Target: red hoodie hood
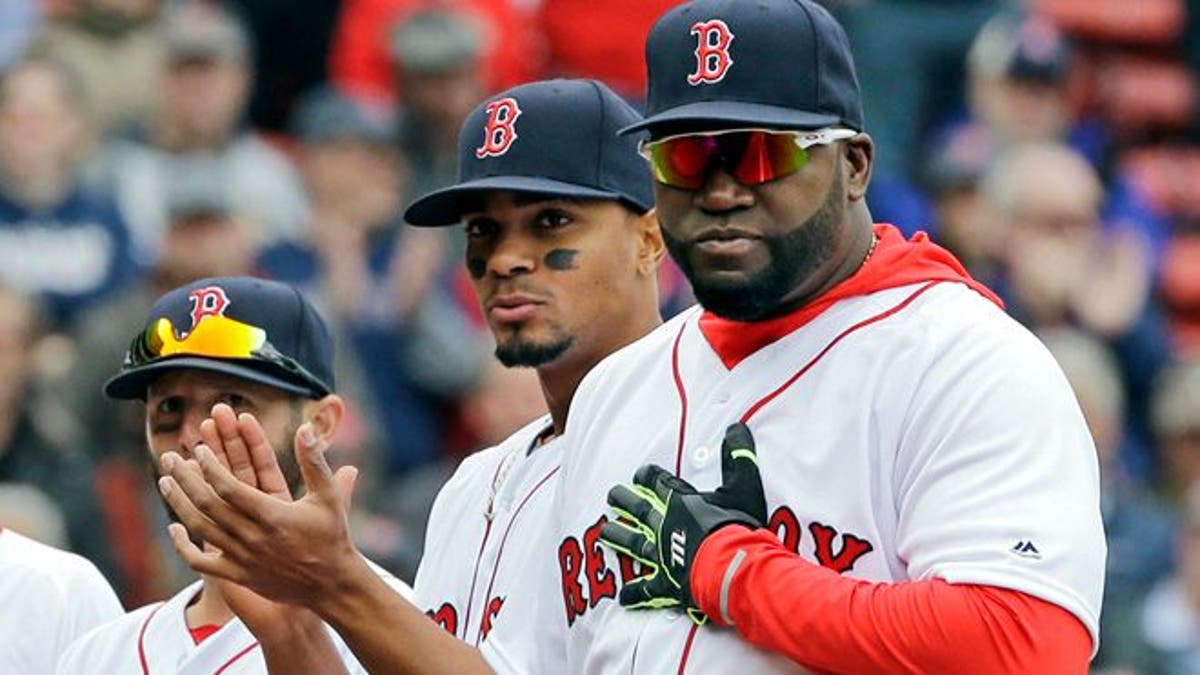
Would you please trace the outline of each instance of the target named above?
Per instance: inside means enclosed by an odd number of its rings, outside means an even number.
[[[930,281],[951,281],[965,284],[1003,309],[1003,303],[994,293],[970,276],[960,262],[947,250],[932,242],[924,232],[919,232],[907,241],[895,226],[888,224],[876,224],[873,229],[879,240],[873,253],[860,269],[816,299],[791,313],[760,322],[742,322],[725,319],[705,311],[699,319],[699,329],[727,368],[731,369],[751,354],[802,327],[840,300],[870,294],[882,290]]]

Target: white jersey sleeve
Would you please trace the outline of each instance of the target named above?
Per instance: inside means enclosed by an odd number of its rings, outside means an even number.
[[[50,673],[59,656],[71,642],[94,627],[121,615],[123,610],[112,588],[91,562],[77,555],[49,547],[9,530],[0,530],[0,613],[0,673]]]
[[[1098,516],[1098,471],[1093,441],[1068,382],[1050,353],[1031,333],[984,303],[960,306],[960,310],[979,314],[946,321],[938,318],[930,305],[919,337],[928,342],[926,361],[911,381],[915,383],[899,428],[894,490],[898,515],[896,538],[897,555],[906,562],[911,579],[937,577],[953,583],[987,584],[1023,591],[1071,610],[1096,637],[1106,555]]]

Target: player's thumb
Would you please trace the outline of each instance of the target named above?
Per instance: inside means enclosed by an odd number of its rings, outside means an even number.
[[[731,425],[727,428],[721,451],[722,471],[722,486],[717,490],[721,495],[720,501],[724,507],[737,509],[758,520],[760,524],[765,525],[767,518],[764,491],[758,465],[754,439],[747,425],[739,422]]]
[[[328,442],[318,436],[311,422],[306,422],[297,429],[296,440],[297,461],[307,492],[317,494],[327,494],[334,489],[333,476],[331,469],[326,461],[325,454],[329,446]]]
[[[356,467],[350,466],[342,466],[334,473],[333,477],[337,487],[338,497],[343,508],[347,513],[351,509],[353,494],[358,476],[358,471]]]

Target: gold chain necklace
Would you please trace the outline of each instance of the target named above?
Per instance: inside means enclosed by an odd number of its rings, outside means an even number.
[[[860,268],[867,263],[867,262],[871,257],[877,246],[879,239],[878,235],[872,234],[872,241],[866,255],[863,260],[860,264]]]

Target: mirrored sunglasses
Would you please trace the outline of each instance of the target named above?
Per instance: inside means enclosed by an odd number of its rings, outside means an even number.
[[[272,364],[322,395],[329,393],[328,387],[296,361],[280,352],[272,346],[264,329],[223,316],[210,316],[204,318],[189,332],[180,337],[169,318],[158,318],[132,341],[126,357],[126,367],[137,367],[175,356],[193,356],[218,359],[240,359],[253,360]]]
[[[665,185],[692,190],[699,189],[713,170],[719,167],[743,185],[754,186],[789,175],[802,169],[809,160],[808,147],[827,144],[855,136],[859,133],[850,129],[826,128],[812,131],[792,131],[757,129],[735,129],[696,134],[682,134],[640,143],[639,152],[648,160],[654,180]]]

